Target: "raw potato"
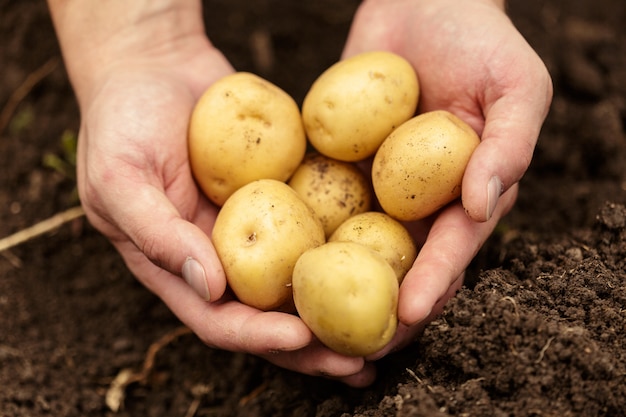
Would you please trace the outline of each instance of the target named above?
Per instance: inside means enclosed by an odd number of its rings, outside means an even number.
[[[383,141],[394,129],[414,115],[419,97],[419,86],[417,76],[410,63],[400,56],[389,52],[376,51],[363,53],[341,61],[328,68],[312,85],[303,102],[302,117],[307,135],[312,145],[321,153],[332,158],[345,161],[359,161],[373,154]]]
[[[355,214],[369,210],[371,203],[372,193],[368,180],[360,169],[352,163],[335,160],[317,153],[306,155],[304,160],[292,176],[288,183],[315,212],[321,220],[327,237],[344,221]]]
[[[207,89],[194,108],[189,127],[189,155],[192,171],[200,187],[210,200],[220,207],[234,191],[252,181],[264,178],[286,181],[299,165],[306,151],[306,138],[298,105],[290,96],[278,87],[252,73],[240,72],[222,78]]]
[[[372,168],[372,180],[375,193],[383,210],[394,218],[404,221],[418,220],[426,217],[460,196],[463,176],[471,155],[480,142],[478,135],[471,127],[456,116],[449,112],[441,110],[424,113],[409,120],[392,132],[377,151]]]
[[[394,336],[397,326],[397,307],[399,287],[395,272],[380,254],[362,245],[351,242],[330,242],[304,253],[297,262],[293,274],[293,293],[295,305],[301,318],[322,343],[336,352],[350,356],[365,356],[381,350]]]
[[[265,179],[252,182],[239,189],[228,199],[219,212],[212,233],[213,243],[224,268],[229,285],[237,297],[243,303],[264,310],[288,310],[292,303],[291,279],[294,265],[302,253],[325,242],[323,227],[313,212],[286,183],[275,180]]]
[[[384,213],[371,211],[352,216],[340,225],[327,241],[348,241],[361,244],[380,253],[393,268],[399,283],[401,283],[417,256],[417,249],[412,237],[404,225]]]

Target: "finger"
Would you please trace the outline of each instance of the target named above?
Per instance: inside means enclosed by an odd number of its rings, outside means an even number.
[[[293,351],[308,345],[313,339],[311,332],[299,318],[290,314],[275,312],[264,312],[241,303],[226,295],[216,302],[209,303],[204,300],[180,278],[161,269],[159,275],[148,280],[150,290],[157,294],[175,315],[192,330],[204,342],[210,346],[230,351],[257,354],[267,354],[271,352]]]
[[[275,352],[268,355],[260,355],[269,361],[280,367],[313,376],[319,376],[340,381],[348,385],[355,387],[363,387],[371,384],[374,380],[376,376],[376,370],[373,364],[367,362],[361,357],[350,357],[339,354],[322,345],[319,341],[315,340],[314,342],[304,348],[295,351],[287,352]]]
[[[498,220],[512,208],[517,195],[517,185],[515,185],[503,194],[491,219],[483,223],[475,222],[468,217],[460,204],[456,203],[444,209],[434,222],[425,243],[421,249],[413,266],[404,279],[400,288],[398,312],[399,320],[406,325],[410,326],[425,320],[433,311],[438,302],[447,292],[450,287],[464,271],[495,227]]]
[[[486,106],[485,123],[480,144],[474,152],[466,169],[462,186],[463,204],[469,216],[476,221],[485,221],[491,217],[501,194],[520,180],[529,167],[542,124],[547,114],[552,95],[552,86],[549,75],[536,55],[532,54],[527,60],[521,62],[513,60],[507,61],[505,68],[494,70],[507,75],[506,86],[498,80],[491,80],[492,86],[486,88],[485,103],[494,103]]]
[[[210,346],[231,351],[249,353],[262,357],[280,367],[314,376],[321,376],[339,380],[351,386],[367,386],[375,379],[375,367],[366,364],[362,358],[344,356],[332,351],[316,340],[308,328],[297,316],[276,312],[263,312],[233,300],[221,300],[210,304],[201,299],[192,289],[176,277],[162,270],[161,275],[151,281],[151,288],[186,325],[204,342]]]
[[[398,351],[404,348],[415,341],[422,334],[429,323],[442,313],[445,305],[450,298],[454,297],[463,284],[464,272],[449,286],[444,296],[439,299],[427,317],[423,320],[412,326],[408,326],[400,322],[395,335],[391,342],[380,351],[366,357],[367,361],[375,361],[380,359],[390,353]]]
[[[315,339],[309,329],[298,317],[284,313],[266,312],[249,317],[240,329],[240,339],[248,352],[256,354],[280,367],[313,376],[320,376],[341,381],[349,386],[362,387],[371,384],[375,378],[376,374],[375,367],[371,364],[367,364],[362,357],[348,357],[335,352],[323,345],[319,340]],[[285,345],[288,340],[290,345]],[[266,331],[261,330],[264,326]]]
[[[339,381],[349,386],[356,388],[363,388],[369,386],[374,382],[376,378],[377,372],[376,368],[374,364],[370,362],[365,362],[363,368],[358,372],[352,375],[347,376],[339,378],[335,378]]]
[[[138,184],[131,188],[126,181],[122,186],[135,192],[133,196],[118,195],[118,201],[125,202],[109,209],[117,226],[126,233],[124,237],[111,239],[115,245],[123,245],[124,240],[129,239],[136,248],[128,247],[117,247],[123,255],[128,251],[133,256],[125,256],[126,262],[133,273],[147,285],[158,275],[161,268],[179,277],[184,277],[188,284],[206,300],[215,300],[221,297],[226,287],[226,279],[221,263],[208,235],[217,210],[207,204],[199,204],[198,208],[189,221],[183,218],[166,195],[159,188],[144,184]],[[142,254],[150,263],[143,261]]]

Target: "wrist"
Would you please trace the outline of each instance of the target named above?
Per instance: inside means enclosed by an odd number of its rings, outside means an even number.
[[[145,67],[161,69],[180,61],[180,56],[186,54],[193,56],[189,49],[210,46],[205,35],[200,3],[196,1],[158,0],[135,0],[131,2],[116,0],[101,3],[101,7],[94,7],[92,3],[79,0],[48,0],[51,13],[61,47],[67,71],[80,104],[87,102],[101,81],[120,68]]]

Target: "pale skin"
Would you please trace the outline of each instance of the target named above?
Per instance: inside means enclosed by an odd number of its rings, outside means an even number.
[[[344,57],[366,50],[390,50],[408,58],[419,74],[422,90],[420,111],[447,108],[472,125],[483,141],[471,159],[463,184],[463,199],[425,222],[410,225],[416,240],[422,245],[418,258],[402,284],[399,303],[400,326],[395,338],[383,351],[367,358],[347,358],[322,346],[297,316],[275,312],[262,312],[237,302],[228,295],[224,273],[209,237],[217,211],[196,187],[189,169],[186,140],[187,125],[194,102],[210,84],[235,70],[205,36],[200,2],[188,0],[111,0],[97,7],[80,0],[48,0],[69,75],[79,103],[82,118],[78,154],[78,183],[81,199],[91,223],[112,241],[133,274],[209,346],[257,355],[281,367],[308,374],[326,376],[353,386],[367,386],[376,376],[374,360],[412,341],[462,284],[464,271],[501,218],[512,208],[517,194],[517,184],[529,166],[537,138],[551,101],[551,82],[545,66],[504,14],[502,0],[366,0],[357,12],[345,46]]]

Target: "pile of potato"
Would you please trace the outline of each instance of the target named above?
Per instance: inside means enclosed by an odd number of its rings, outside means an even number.
[[[382,349],[396,333],[399,285],[417,256],[416,244],[402,222],[423,219],[459,197],[464,169],[480,139],[469,126],[447,111],[436,111],[415,115],[419,97],[419,82],[413,67],[401,57],[388,52],[367,52],[339,62],[327,69],[312,85],[300,110],[296,102],[277,86],[253,74],[241,72],[225,77],[211,86],[199,100],[190,119],[189,154],[193,175],[206,196],[220,208],[211,237],[226,273],[229,286],[241,302],[260,309],[297,313],[322,342],[339,353],[362,357]]]

